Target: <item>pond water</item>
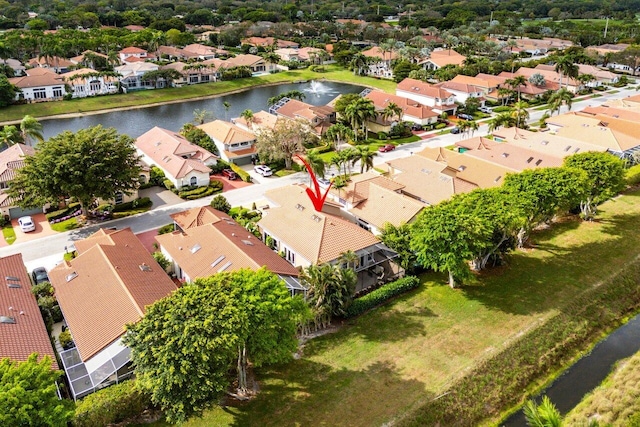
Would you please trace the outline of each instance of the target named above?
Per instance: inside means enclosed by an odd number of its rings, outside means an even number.
[[[340,94],[361,92],[364,88],[360,86],[343,83],[313,81],[305,83],[291,84],[253,88],[242,92],[209,99],[186,101],[178,103],[152,107],[130,109],[125,111],[115,111],[75,118],[42,120],[44,137],[47,139],[66,130],[75,131],[100,124],[105,127],[115,127],[119,133],[123,133],[135,138],[139,136],[155,126],[159,126],[168,130],[177,131],[186,123],[194,120],[193,112],[197,109],[204,109],[212,113],[215,118],[226,120],[237,117],[246,109],[250,109],[255,112],[268,109],[267,102],[269,98],[291,90],[299,90],[305,94],[305,102],[314,105],[325,105]],[[230,105],[228,111],[223,107],[226,100]]]
[[[543,395],[547,395],[563,415],[575,407],[582,399],[588,393],[598,386],[608,375],[617,361],[631,356],[640,350],[640,315],[637,315],[627,323],[623,325],[597,344],[589,354],[582,358],[569,368],[535,399],[539,403]],[[523,427],[528,425],[521,409],[500,425],[507,427]]]

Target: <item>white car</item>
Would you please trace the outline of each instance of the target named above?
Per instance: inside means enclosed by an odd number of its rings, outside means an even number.
[[[491,108],[487,107],[480,107],[479,110],[480,111],[487,114],[492,114],[493,112],[493,110]]]
[[[259,174],[265,177],[267,177],[273,175],[272,171],[268,166],[264,165],[258,165],[254,167],[254,171]]]
[[[20,227],[22,232],[30,232],[35,231],[36,227],[34,222],[30,216],[25,216],[18,219],[18,223]]]

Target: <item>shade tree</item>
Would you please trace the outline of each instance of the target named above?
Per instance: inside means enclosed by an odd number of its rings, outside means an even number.
[[[273,129],[264,129],[258,133],[255,145],[260,159],[271,161],[284,160],[286,169],[291,169],[293,156],[297,153],[304,152],[305,148],[304,145],[316,138],[312,133],[309,123],[301,119],[294,120],[286,119],[277,121]]]

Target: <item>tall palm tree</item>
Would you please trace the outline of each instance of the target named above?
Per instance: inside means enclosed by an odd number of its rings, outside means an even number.
[[[361,127],[361,131],[368,139],[368,128],[365,123],[370,119],[375,118],[375,106],[371,100],[364,98],[359,98],[347,106],[344,113],[345,117],[351,124],[355,134],[356,134],[356,141],[358,138],[358,128]]]
[[[368,146],[364,145],[366,146],[361,146],[357,147],[357,151],[355,156],[352,160],[350,164],[355,165],[359,160],[360,164],[360,173],[362,174],[365,170],[367,171],[373,167],[373,159],[378,153],[370,151]]]
[[[517,91],[517,96],[519,102],[520,100],[521,86],[527,85],[526,84],[527,80],[525,76],[520,75],[516,75],[518,76],[514,76],[512,79],[508,79],[504,82],[507,84]]]
[[[12,125],[5,125],[0,131],[0,142],[6,147],[13,145],[22,141],[20,132],[16,126]]]
[[[581,86],[586,86],[591,82],[595,81],[596,79],[595,75],[590,74],[586,73],[588,74],[579,74],[576,79],[577,80],[583,85]]]
[[[353,132],[350,128],[346,126],[341,123],[336,123],[329,127],[325,133],[324,138],[332,142],[334,150],[338,150],[340,145],[346,141],[354,138]]]
[[[252,110],[250,109],[246,109],[241,113],[240,117],[242,117],[246,122],[249,129],[252,129],[254,120],[254,114]]]
[[[44,140],[42,132],[43,128],[42,124],[36,119],[29,115],[25,115],[20,123],[20,135],[23,143],[28,144],[33,139],[39,142],[45,141]]]
[[[562,79],[564,75],[567,79],[565,86],[568,86],[569,78],[577,78],[579,74],[579,66],[575,65],[573,59],[567,55],[558,58],[554,70],[559,73],[560,77],[559,85],[562,86]]]
[[[353,71],[354,75],[362,75],[365,68],[368,64],[369,58],[360,53],[356,53],[351,60],[350,65]]]
[[[384,109],[382,113],[382,116],[385,120],[391,118],[396,117],[399,122],[402,121],[403,109],[398,105],[393,102],[390,102]]]
[[[568,111],[570,111],[572,106],[573,95],[567,88],[562,88],[554,93],[549,99],[550,112],[558,111],[558,115],[563,104],[567,106]]]
[[[340,176],[333,180],[333,188],[335,188],[338,192],[338,197],[341,198],[341,190],[345,187],[347,186],[347,180]]]
[[[352,250],[347,250],[349,251],[343,252],[340,255],[339,262],[342,263],[346,264],[346,268],[349,268],[356,269],[359,263],[359,258],[357,254]]]
[[[307,161],[314,175],[324,178],[326,169],[326,164],[320,155],[313,151],[308,151],[306,155]],[[311,180],[311,174],[310,177]]]
[[[514,104],[515,109],[511,112],[515,120],[515,124],[517,128],[526,128],[526,123],[529,118],[529,113],[527,109],[528,105],[525,101],[519,101]]]

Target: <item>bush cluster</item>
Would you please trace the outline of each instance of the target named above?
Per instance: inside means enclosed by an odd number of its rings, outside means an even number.
[[[179,197],[189,200],[193,200],[208,196],[215,193],[222,191],[223,185],[221,181],[213,180],[209,186],[202,186],[193,188],[188,186],[186,190],[178,192]]]
[[[82,211],[81,210],[80,203],[71,203],[66,208],[50,212],[46,214],[47,220],[52,223],[55,223],[66,220],[72,217],[80,215]]]
[[[166,234],[170,233],[174,231],[174,225],[175,224],[172,223],[168,224],[159,228],[158,231],[158,235]]]
[[[251,176],[250,176],[248,172],[245,171],[237,165],[232,163],[229,166],[243,181],[248,182],[252,182]]]
[[[166,178],[163,182],[163,184],[167,190],[173,191],[175,190],[175,186],[171,180],[167,179]]]
[[[129,210],[134,209],[150,207],[152,204],[151,198],[145,197],[143,198],[139,198],[132,201],[119,204],[113,207],[113,212],[120,212]]]
[[[640,164],[634,166],[630,168],[625,171],[625,178],[627,185],[635,185],[640,184]]]
[[[392,282],[384,285],[368,294],[354,300],[347,310],[346,315],[347,318],[357,316],[377,306],[394,297],[416,288],[418,287],[420,283],[418,278],[413,276],[407,276]]]
[[[211,172],[211,174],[218,174],[222,173],[223,170],[229,168],[229,163],[221,159],[218,159],[216,164],[210,166]]]
[[[326,153],[332,150],[333,149],[331,145],[329,144],[313,149],[316,154],[321,154]]]
[[[135,386],[135,381],[130,380],[100,390],[87,396],[77,403],[73,424],[74,427],[82,427],[105,426],[114,423],[120,422],[128,418],[133,417],[138,415],[151,406],[149,397],[140,392]]]

